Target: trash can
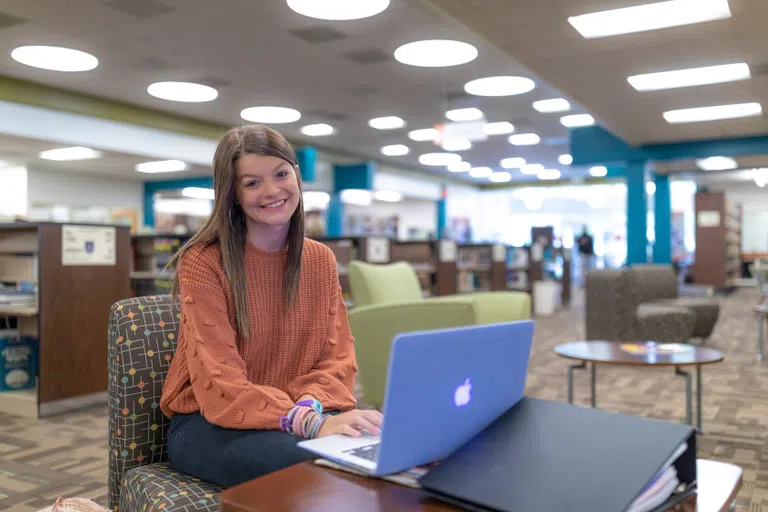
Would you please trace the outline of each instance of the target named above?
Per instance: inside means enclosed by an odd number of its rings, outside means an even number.
[[[35,388],[38,368],[38,339],[30,336],[21,336],[17,328],[12,328],[10,319],[6,317],[0,317],[0,392]]]
[[[541,316],[548,316],[554,314],[560,304],[561,290],[561,286],[559,282],[548,280],[550,281],[534,281],[533,287],[534,315]]]

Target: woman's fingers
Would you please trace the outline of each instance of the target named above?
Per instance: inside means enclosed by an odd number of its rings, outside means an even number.
[[[352,427],[352,426],[346,424],[341,426],[341,433],[348,436],[357,438],[361,437],[362,434],[357,430]]]
[[[364,429],[369,431],[373,435],[379,435],[380,431],[379,427],[372,422],[368,420],[362,415],[353,420],[353,426],[361,430]]]
[[[372,423],[378,427],[381,427],[383,420],[383,416],[379,411],[371,410],[363,411],[363,415],[368,421]]]

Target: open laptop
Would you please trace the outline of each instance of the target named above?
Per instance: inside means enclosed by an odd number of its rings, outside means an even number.
[[[343,435],[333,435],[300,442],[298,446],[367,475],[380,476],[395,473],[445,458],[485,428],[523,397],[534,327],[532,320],[397,334],[394,338],[390,355],[384,404],[381,436],[365,435],[359,439]]]

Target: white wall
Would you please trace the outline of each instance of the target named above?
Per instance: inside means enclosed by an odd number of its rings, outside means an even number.
[[[760,188],[751,181],[746,183],[730,184],[719,187],[725,193],[727,201],[742,204],[742,252],[768,252],[768,187]],[[716,187],[709,187],[714,191]]]
[[[135,209],[141,219],[143,208],[143,182],[132,180],[122,180],[109,177],[95,176],[91,174],[85,175],[71,172],[29,167],[28,172],[28,200],[31,215],[36,211],[42,212],[57,206],[63,206],[68,207],[72,210],[81,210],[89,208],[100,211],[113,208],[124,208]]]
[[[27,199],[28,195],[27,176],[28,172],[25,167],[9,167],[5,168],[0,168],[0,217],[12,217],[18,215],[26,215],[28,210]]]

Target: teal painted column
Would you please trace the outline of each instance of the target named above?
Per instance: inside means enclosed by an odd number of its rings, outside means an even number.
[[[326,236],[331,237],[341,237],[343,234],[343,223],[344,213],[343,205],[339,192],[330,193],[330,199],[327,211],[327,229]]]
[[[671,263],[671,195],[669,176],[657,174],[653,176],[656,188],[654,198],[654,226],[655,240],[653,248],[653,263],[667,264]]]
[[[447,190],[445,186],[443,186],[441,192],[441,198],[436,201],[436,229],[435,238],[439,240],[445,238],[445,234],[447,222]]]
[[[344,208],[340,196],[342,191],[350,189],[361,190],[373,190],[374,178],[376,166],[374,162],[363,162],[363,163],[347,165],[334,165],[333,188],[327,211],[327,236],[332,237],[339,237],[343,235]]]
[[[626,172],[627,202],[627,264],[647,263],[647,210],[644,171],[644,160],[635,160],[627,162]]]
[[[303,182],[311,183],[315,181],[316,177],[316,170],[317,150],[313,147],[304,147],[297,150],[296,151],[297,162],[299,167],[301,178]]]

